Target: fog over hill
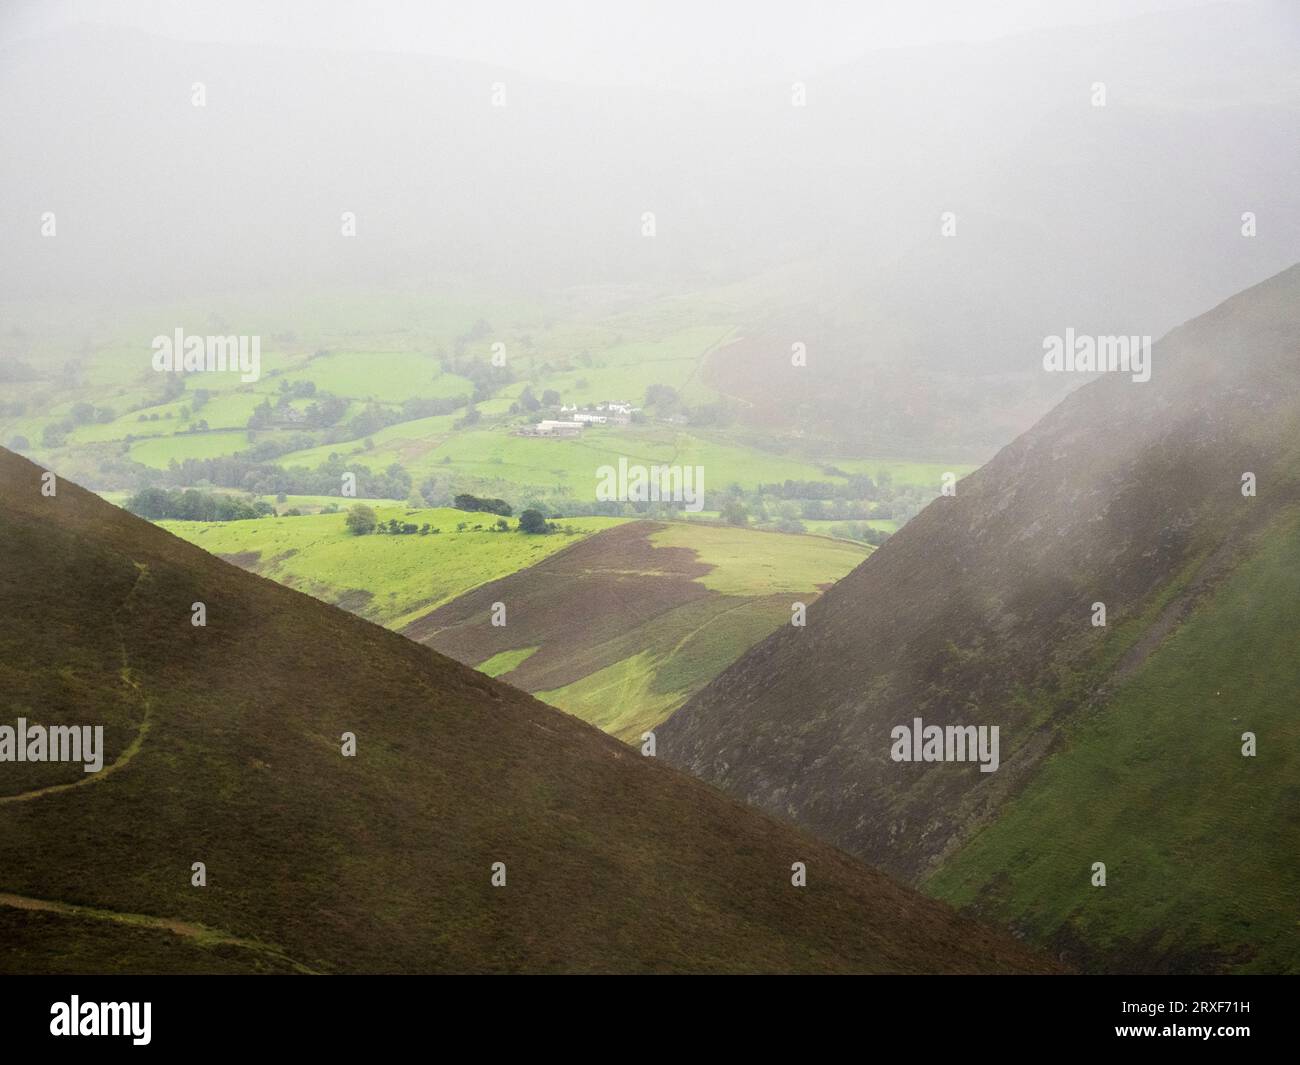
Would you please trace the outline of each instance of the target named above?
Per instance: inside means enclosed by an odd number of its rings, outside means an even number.
[[[935,880],[952,896],[983,903],[1059,946],[1104,953],[1110,967],[1242,966],[1259,955],[1263,971],[1300,965],[1296,929],[1258,918],[1295,886],[1295,723],[1297,601],[1285,560],[1300,541],[1300,266],[1295,266],[1170,332],[1154,347],[1149,383],[1113,373],[1082,388],[922,513],[809,608],[806,627],[782,626],[690,700],[657,730],[664,756],[749,802],[788,818],[871,863],[915,882]],[[965,764],[896,759],[894,729],[922,726],[999,728],[997,763],[970,755]],[[1088,863],[1124,854],[1132,880],[1119,910],[1099,920],[1086,902]],[[1198,878],[1219,883],[1230,918],[1210,920],[1198,902]],[[1242,756],[1243,731],[1268,737],[1270,756],[1257,766]],[[991,839],[1002,841],[996,873],[965,859]],[[1027,896],[1007,896],[1022,866],[1039,874]],[[1088,732],[1113,713],[1129,740]],[[1028,812],[1034,826],[1000,834],[999,819]],[[1042,873],[1046,854],[1063,854],[1064,868]],[[1058,834],[1043,832],[1049,811],[1064,819]],[[967,879],[944,875],[954,856]],[[1173,676],[1188,687],[1166,702]],[[1173,899],[1173,918],[1154,904]]]
[[[1300,244],[1300,218],[1292,192],[1300,157],[1300,89],[1292,61],[1300,36],[1292,4],[1263,2],[1165,11],[1103,25],[1029,32],[995,41],[880,50],[794,85],[776,79],[729,90],[578,86],[466,60],[404,54],[175,41],[128,28],[85,25],[9,40],[0,53],[0,223],[8,249],[0,268],[0,329],[58,330],[36,307],[47,299],[110,300],[118,309],[177,296],[290,286],[353,286],[450,279],[500,293],[620,285],[659,295],[722,289],[737,300],[745,338],[715,370],[758,424],[833,437],[861,447],[945,445],[989,454],[1046,409],[1073,381],[1037,374],[1041,337],[1062,331],[1158,335],[1205,307],[1285,267]],[[342,212],[356,213],[356,239],[340,237]],[[807,345],[808,366],[790,367],[791,344]],[[42,237],[41,215],[56,213],[58,239]],[[1241,236],[1244,212],[1257,216],[1257,236]],[[205,107],[192,106],[194,83],[204,84]],[[645,213],[654,213],[654,237],[642,235]],[[949,211],[956,235],[941,235]]]
[[[346,989],[196,994],[172,981],[117,987],[124,974],[1300,974],[1300,183],[1300,0],[493,0],[0,0],[0,974],[106,975],[100,1011],[157,1004],[159,1045],[219,1029],[245,1039],[263,1006],[287,1037],[390,1037],[391,1002]],[[872,987],[878,1027],[1004,1043],[1144,1035],[1159,1012],[1194,1035],[1201,1001],[1247,1014],[1203,1033],[1248,1036],[1288,1020],[1253,988],[1188,992],[1138,981],[1013,993],[968,981],[939,994]],[[0,1031],[45,1030],[43,1013],[0,995]]]

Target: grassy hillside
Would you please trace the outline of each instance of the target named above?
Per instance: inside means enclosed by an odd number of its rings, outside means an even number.
[[[856,543],[695,522],[628,524],[620,518],[565,518],[559,532],[542,536],[490,532],[494,516],[442,508],[418,509],[376,503],[377,516],[441,528],[438,536],[354,536],[346,531],[343,513],[225,522],[161,522],[162,527],[229,561],[418,639],[492,676],[498,676],[624,739],[636,740],[744,651],[790,619],[793,601],[809,602],[861,560],[870,549]],[[506,626],[491,625],[491,607],[496,601],[507,604]]]
[[[927,891],[1008,924],[1079,963],[1138,971],[1176,971],[1213,966],[1263,973],[1300,970],[1300,929],[1292,902],[1300,896],[1300,820],[1294,816],[1300,796],[1300,724],[1293,710],[1300,687],[1300,509],[1293,508],[1269,529],[1259,548],[1173,634],[1099,705],[1069,724],[1052,758],[1006,810],[924,882]],[[1093,861],[1106,862],[1107,885],[1094,889],[1088,879]],[[1242,736],[1249,731],[1258,739],[1257,755],[1244,758]]]
[[[380,521],[397,520],[441,529],[437,536],[352,535],[345,527],[345,512],[226,522],[161,522],[161,526],[212,553],[265,576],[390,627],[397,627],[479,585],[524,569],[594,533],[622,524],[622,519],[593,517],[564,520],[564,531],[542,536],[490,532],[495,516],[444,508],[412,509],[399,505],[372,504]]]
[[[957,899],[978,904],[1097,966],[1185,969],[1300,969],[1300,929],[1268,911],[1295,883],[1277,864],[1295,853],[1295,761],[1280,755],[1293,733],[1280,716],[1294,700],[1294,617],[1280,607],[1293,583],[1280,577],[1292,550],[1284,517],[1300,498],[1300,267],[1294,267],[1175,330],[1154,345],[1152,378],[1142,385],[1113,373],[1079,389],[1035,426],[915,518],[810,608],[807,630],[778,629],[690,700],[658,729],[665,757],[765,809],[786,816],[870,862]],[[920,717],[925,725],[998,727],[1001,766],[988,774],[970,761],[903,762],[891,758],[892,731]],[[1250,718],[1270,737],[1265,757],[1241,759],[1239,737]],[[1110,854],[1113,887],[1089,895],[1089,866]],[[1106,604],[1106,626],[1093,625],[1095,603]],[[1243,494],[1244,475],[1254,476],[1257,492]]]
[[[866,549],[854,543],[698,523],[637,522],[604,532],[511,576],[490,583],[411,622],[402,630],[409,636],[488,672],[633,743],[753,644],[791,620],[793,602],[809,603],[862,559]],[[491,623],[494,603],[506,605],[505,625]]]
[[[525,488],[595,500],[599,466],[617,466],[621,456],[630,463],[705,466],[705,488],[721,489],[733,483],[749,488],[768,482],[827,479],[816,464],[738,444],[712,433],[688,432],[665,426],[595,427],[574,440],[516,436],[500,428],[452,432],[450,416],[438,428],[444,430],[415,435],[401,426],[394,427],[368,451],[359,444],[322,447],[286,455],[281,461],[287,465],[314,465],[327,459],[331,450],[346,455],[355,454],[369,465],[382,467],[397,460],[417,476],[459,474],[512,487],[517,492]]]
[[[574,719],[379,626],[236,568],[60,479],[55,497],[42,496],[39,468],[5,451],[0,454],[0,663],[7,713],[53,724],[106,724],[106,765],[97,775],[70,764],[0,763],[0,969],[13,972],[348,971],[1043,971],[1051,967],[1015,943],[648,758]],[[808,887],[789,884],[793,861],[808,863]],[[206,863],[207,886],[190,886],[194,862]],[[358,738],[355,758],[340,755],[344,731]],[[207,605],[206,627],[189,622],[196,600]],[[505,887],[489,883],[494,861],[507,866]]]

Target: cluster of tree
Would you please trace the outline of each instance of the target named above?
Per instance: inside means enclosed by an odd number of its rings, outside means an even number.
[[[801,516],[807,520],[840,520],[865,519],[882,516],[872,509],[877,505],[861,500],[830,499],[832,500],[808,499],[800,503]],[[793,502],[787,501],[781,506],[794,506]]]
[[[829,528],[832,536],[861,541],[876,546],[882,545],[891,535],[887,532],[873,528],[861,522],[848,522],[833,525]]]
[[[460,493],[455,496],[453,505],[456,509],[474,512],[486,512],[508,517],[512,515],[512,507],[505,500],[494,498],[482,498],[469,493]]]
[[[145,488],[128,499],[124,508],[138,516],[153,520],[231,521],[258,518],[275,513],[274,506],[261,500],[244,500],[227,494],[203,492],[192,488],[183,490],[167,490],[159,488]]]
[[[401,521],[395,518],[381,523],[372,507],[363,504],[357,504],[350,508],[345,519],[345,526],[354,535],[382,534],[395,535],[423,535],[438,534],[442,530],[427,523],[420,525]],[[558,526],[550,521],[539,511],[530,509],[519,515],[518,530],[523,533],[535,535],[552,533],[558,531]],[[505,533],[509,531],[509,524],[505,516],[500,516],[489,531]],[[470,528],[469,523],[462,522],[457,525],[457,532],[463,532]],[[483,527],[479,525],[472,528],[478,530]]]
[[[846,475],[848,479],[843,483],[828,481],[808,481],[787,479],[783,482],[759,485],[757,491],[762,494],[785,500],[823,500],[836,499],[859,500],[875,500],[881,497],[881,487],[889,483],[888,473],[881,475],[882,486],[878,486],[870,476],[863,474]]]
[[[278,388],[281,395],[289,399],[302,398],[309,398],[315,395],[317,391],[316,382],[309,380],[300,380],[291,382],[283,378],[279,383]]]
[[[281,381],[279,394],[273,406],[268,398],[255,408],[247,423],[249,430],[260,430],[292,422],[297,427],[312,430],[327,430],[337,426],[351,405],[349,400],[326,391],[318,391],[313,381]],[[384,415],[376,417],[373,413],[362,419],[355,432],[349,426],[340,430],[337,435],[324,442],[329,443],[355,438],[403,419],[394,411],[390,412],[378,408]],[[294,409],[292,401],[305,398],[313,399],[303,411],[300,419],[293,419],[289,412]]]
[[[85,402],[78,402],[72,406],[70,414],[56,422],[47,423],[42,432],[42,444],[47,447],[55,447],[62,446],[68,433],[78,426],[94,423],[104,424],[113,421],[116,417],[114,410],[108,407],[97,407]]]
[[[642,404],[645,412],[658,419],[678,419],[696,426],[716,428],[723,428],[735,423],[736,413],[733,405],[725,401],[711,404],[703,404],[692,407],[687,404],[675,388],[664,384],[654,384],[647,387]],[[646,414],[636,411],[632,416],[633,422],[643,422]]]
[[[474,403],[472,401],[468,406],[465,415],[453,422],[453,429],[459,429],[470,427],[479,423],[481,419],[481,415]]]
[[[302,425],[308,428],[323,429],[334,427],[321,442],[331,444],[366,437],[386,427],[408,421],[453,413],[469,404],[470,398],[464,395],[437,398],[421,397],[407,399],[398,407],[389,407],[374,402],[368,403],[344,425],[336,425],[349,408],[349,401],[328,393],[318,393],[317,401],[307,407]]]
[[[495,523],[485,531],[500,533],[509,531],[509,523],[506,518],[499,517]],[[481,523],[472,525],[468,522],[458,522],[456,529],[457,532],[472,531],[484,531],[484,527]]]
[[[168,483],[181,486],[204,483],[238,489],[257,495],[297,494],[342,496],[343,474],[350,473],[355,476],[357,495],[405,500],[411,495],[411,476],[400,464],[392,463],[381,472],[372,472],[369,467],[351,462],[336,454],[313,469],[302,467],[285,468],[265,461],[266,455],[256,447],[234,455],[203,459],[190,458],[180,462],[171,461],[164,476]]]
[[[508,365],[495,365],[490,359],[467,355],[466,351],[472,346],[486,346],[485,342],[492,334],[491,328],[481,319],[472,329],[455,340],[455,353],[452,357],[444,354],[440,357],[441,368],[445,372],[468,378],[474,385],[472,401],[481,402],[489,398],[516,378]]]
[[[509,412],[512,414],[537,412],[543,408],[558,408],[562,402],[562,398],[559,392],[553,389],[544,389],[539,400],[531,386],[525,386],[520,395],[519,399],[510,405]]]
[[[422,535],[439,534],[441,530],[427,522],[422,525],[391,519],[386,522],[379,521],[372,507],[362,504],[358,504],[350,508],[345,519],[345,527],[355,535],[381,534],[398,535]]]

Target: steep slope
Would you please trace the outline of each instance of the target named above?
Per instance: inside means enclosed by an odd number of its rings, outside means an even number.
[[[1207,728],[1198,706],[1182,706],[1150,719],[1148,744],[1102,743],[1105,771],[1090,790],[1056,790],[1043,802],[1070,803],[1069,813],[1032,811],[1033,782],[1048,754],[1057,772],[1078,754],[1065,728],[1081,718],[1137,706],[1115,691],[1238,568],[1285,533],[1288,512],[1300,499],[1300,268],[1292,268],[1173,331],[1154,346],[1152,380],[1142,384],[1112,373],[1082,388],[958,487],[955,496],[940,498],[810,609],[807,629],[786,628],[751,651],[660,726],[663,756],[761,807],[797,821],[826,839],[914,882],[933,873],[1023,788],[1015,808],[1045,832],[1089,823],[1113,787],[1157,799],[1162,781],[1198,772],[1181,760],[1189,746],[1171,731]],[[1163,836],[1150,821],[1130,818],[1121,826],[1143,841],[1139,853],[1179,876],[1198,879],[1203,862],[1230,863],[1239,879],[1266,870],[1275,855],[1296,853],[1294,760],[1240,758],[1241,738],[1222,732],[1216,749],[1233,754],[1234,789],[1207,775],[1195,787],[1203,806],[1248,794],[1256,829],[1234,834],[1230,817],[1177,821]],[[973,763],[892,761],[891,730],[917,718],[927,725],[999,725],[1001,767],[987,774]],[[1141,963],[1199,950],[1218,933],[1238,944],[1236,962],[1260,947],[1264,929],[1166,929],[1149,909],[1147,927],[1091,929],[1094,942],[1126,935],[1147,937]],[[1015,834],[1021,849],[983,857],[983,883],[993,891],[1003,876],[1024,885],[1023,868],[1056,842],[1026,829]],[[1076,866],[1036,866],[1036,875],[1073,878],[1036,887],[1039,893],[1087,892],[1089,863],[1079,853]],[[1269,631],[1284,632],[1300,619],[1294,599],[1268,614]],[[1224,690],[1215,661],[1197,658],[1199,692]],[[968,902],[975,886],[939,877],[935,885]],[[1271,957],[1300,965],[1293,927],[1287,946]],[[1096,602],[1106,603],[1107,626],[1092,626]],[[1257,476],[1257,496],[1241,492],[1246,471]],[[1237,920],[1253,920],[1244,895]],[[1274,733],[1268,742],[1275,753],[1287,734]],[[1267,680],[1283,692],[1285,673]]]
[[[641,736],[750,647],[790,618],[792,601],[809,602],[861,560],[865,549],[853,543],[728,527],[643,521],[604,531],[512,575],[484,585],[424,615],[402,629],[405,634],[463,662],[476,665],[628,741],[639,743]],[[494,605],[500,603],[506,612],[494,622]]]
[[[1300,970],[1295,900],[1300,897],[1300,826],[1300,720],[1295,711],[1300,685],[1300,508],[1291,507],[1269,531],[1268,539],[1095,709],[1069,724],[1060,750],[998,819],[952,856],[925,884],[926,890],[999,920],[1087,967],[1164,972],[1228,968],[1263,973]],[[1095,861],[1105,861],[1109,876],[1105,891],[1092,888],[1082,874]],[[1254,734],[1258,753],[1243,759],[1244,733]]]
[[[65,482],[45,497],[38,467],[0,451],[0,686],[5,693],[4,723],[105,725],[104,769],[87,775],[79,764],[0,761],[0,968],[12,971],[619,971],[744,970],[983,971],[1049,967],[1016,944],[647,758],[593,728],[389,631],[227,564]],[[789,884],[794,861],[808,862],[808,887]],[[356,733],[356,757],[341,757],[340,736]],[[494,862],[506,863],[507,885],[489,885]],[[196,862],[206,865],[206,887],[190,884]],[[206,606],[206,627],[190,623],[197,602]]]

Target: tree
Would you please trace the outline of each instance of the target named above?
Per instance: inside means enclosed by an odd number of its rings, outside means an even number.
[[[651,384],[645,391],[644,406],[661,408],[670,411],[676,409],[680,402],[677,390],[670,386],[662,384]]]
[[[9,442],[9,448],[14,451],[19,452],[30,449],[30,443],[27,437],[20,434],[12,437]]]
[[[274,413],[269,401],[263,400],[254,410],[247,423],[247,428],[255,430],[270,426]]]
[[[513,514],[511,506],[503,500],[495,498],[481,498],[468,493],[460,493],[455,496],[453,505],[456,509],[474,512],[484,512],[493,513],[503,517],[509,517]]]
[[[547,389],[543,391],[541,401],[542,405],[548,407],[555,407],[561,405],[561,396],[559,392],[553,389]]]
[[[522,512],[519,518],[519,531],[529,534],[542,534],[548,531],[546,519],[540,511],[533,509],[529,509]]]
[[[743,503],[737,499],[729,499],[724,505],[721,511],[721,516],[724,521],[732,525],[743,526],[748,524],[748,514]]]
[[[355,535],[363,535],[373,533],[379,523],[373,508],[363,504],[357,504],[349,509],[345,522],[347,528]]]

